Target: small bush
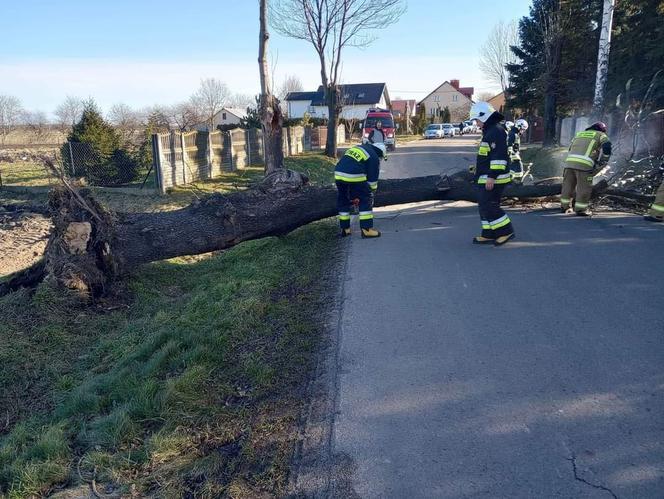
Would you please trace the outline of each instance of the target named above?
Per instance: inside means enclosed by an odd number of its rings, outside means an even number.
[[[103,117],[93,101],[89,100],[79,122],[74,126],[61,150],[61,154],[66,170],[73,176],[81,176],[87,179],[92,185],[110,186],[124,184],[137,179],[142,156],[135,156],[123,148],[121,136]],[[142,155],[146,156],[146,151],[142,150]]]

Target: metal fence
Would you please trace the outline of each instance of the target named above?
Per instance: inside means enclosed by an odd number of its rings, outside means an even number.
[[[139,150],[117,149],[111,152],[104,152],[90,143],[69,141],[63,144],[60,151],[60,156],[65,173],[72,178],[84,178],[89,185],[105,187],[122,187],[142,182],[149,172],[149,167],[145,166],[146,161],[142,159]]]
[[[156,185],[163,194],[170,188],[202,180],[215,178],[226,172],[241,170],[253,165],[264,165],[264,147],[262,130],[257,129],[237,129],[230,131],[172,133],[154,134],[152,138],[153,167],[156,174]],[[325,148],[327,127],[297,127],[283,128],[283,150],[285,156],[293,156],[308,151]],[[340,125],[337,132],[339,143],[345,143],[345,134],[344,127]]]

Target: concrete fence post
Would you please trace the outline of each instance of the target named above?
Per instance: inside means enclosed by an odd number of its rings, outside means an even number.
[[[166,192],[165,184],[163,178],[163,166],[162,157],[163,151],[160,136],[157,134],[152,134],[152,144],[153,164],[153,168],[155,172],[156,183],[159,190],[161,194],[165,194]]]
[[[187,164],[186,151],[185,134],[180,132],[180,143],[182,155],[183,175],[183,183],[186,185],[188,182],[188,177],[187,172],[188,168]]]
[[[229,149],[230,167],[230,171],[232,172],[236,170],[235,165],[235,163],[233,155],[233,138],[232,131],[229,130],[229,131],[224,132],[228,135],[229,141]]]
[[[251,132],[255,129],[249,129],[245,131],[245,139],[247,154],[247,161],[249,167],[253,164],[251,154]]]
[[[207,165],[207,169],[208,171],[207,174],[209,180],[213,177],[213,157],[214,159],[213,151],[212,132],[208,132],[207,137],[206,145],[207,149],[206,153]]]

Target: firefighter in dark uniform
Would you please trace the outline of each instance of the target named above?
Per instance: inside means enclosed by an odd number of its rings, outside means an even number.
[[[510,219],[500,206],[501,197],[505,186],[511,182],[511,174],[509,168],[509,154],[507,144],[507,131],[503,123],[504,117],[487,102],[478,102],[472,105],[470,112],[470,119],[477,121],[483,130],[483,135],[481,140],[475,165],[474,180],[478,189],[478,204],[482,228],[481,235],[474,238],[472,243],[479,244],[492,244],[497,246],[504,244],[514,237],[514,230]]]
[[[508,132],[508,147],[510,155],[510,170],[512,173],[512,177],[515,182],[521,182],[524,175],[522,161],[520,155],[520,148],[521,134],[527,130],[529,126],[527,121],[524,119],[517,119],[515,123]]]
[[[385,143],[368,143],[354,146],[347,150],[335,167],[335,179],[338,192],[337,206],[342,238],[351,235],[350,227],[351,221],[351,208],[354,199],[359,199],[359,215],[362,238],[375,238],[381,235],[379,231],[373,228],[373,194],[377,189],[380,167],[380,158],[387,159]]]

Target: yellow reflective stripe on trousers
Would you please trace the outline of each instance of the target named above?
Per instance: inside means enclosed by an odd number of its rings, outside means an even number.
[[[495,230],[501,228],[505,226],[511,222],[510,218],[506,215],[505,215],[500,218],[491,222],[490,223],[491,229]]]
[[[511,177],[512,177],[511,173],[505,173],[507,174],[502,174],[497,176],[497,178],[495,178],[495,183],[498,184],[505,184],[511,182]],[[482,175],[478,178],[477,182],[479,185],[483,185],[487,183],[488,175]]]
[[[656,210],[654,211],[664,212],[664,205],[653,204],[651,207],[651,209]]]
[[[378,182],[377,181],[375,182],[368,182],[372,190],[376,190],[378,186]]]
[[[489,222],[485,220],[483,220],[481,221],[482,229],[489,230],[491,229],[491,226]]]
[[[359,215],[359,219],[362,220],[366,220],[373,219],[374,217],[372,212],[370,211],[366,212],[360,212]]]
[[[342,172],[335,172],[335,180],[339,180],[345,182],[365,182],[367,179],[366,174],[350,174]]]
[[[588,207],[589,203],[582,203],[578,201],[576,201],[575,204],[575,210],[584,209]]]
[[[350,213],[348,212],[339,212],[338,217],[339,220],[350,220],[351,218]]]
[[[505,170],[507,167],[507,161],[505,160],[494,160],[490,161],[490,169],[493,170]]]

